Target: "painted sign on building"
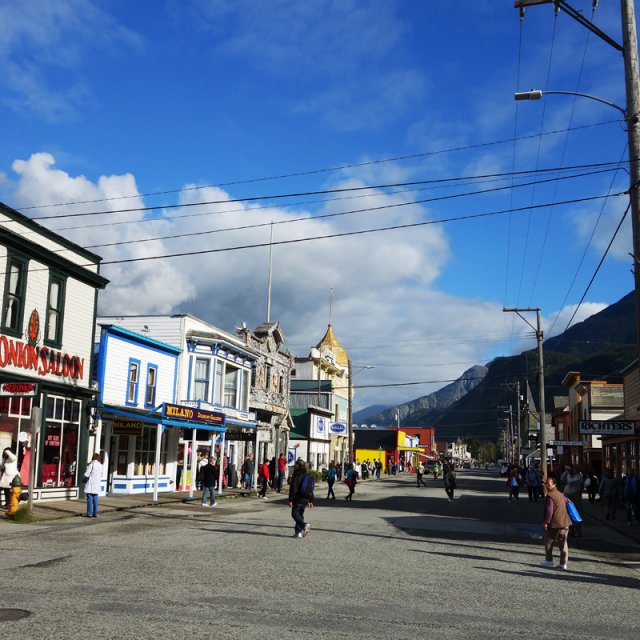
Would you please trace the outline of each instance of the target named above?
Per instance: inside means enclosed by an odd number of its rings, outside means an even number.
[[[163,417],[176,419],[184,421],[189,421],[218,426],[224,426],[225,422],[225,414],[198,408],[164,403],[163,408]]]
[[[579,433],[593,435],[634,435],[636,432],[636,423],[633,421],[579,421]]]

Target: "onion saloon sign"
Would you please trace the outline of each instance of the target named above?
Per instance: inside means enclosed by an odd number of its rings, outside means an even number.
[[[84,375],[84,358],[67,354],[46,346],[37,346],[36,342],[39,335],[39,319],[38,312],[34,309],[29,320],[28,343],[0,334],[0,368],[14,367],[34,372],[43,377],[51,375],[76,380],[82,380]]]

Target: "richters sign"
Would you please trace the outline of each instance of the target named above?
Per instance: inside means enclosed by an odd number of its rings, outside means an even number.
[[[190,407],[165,403],[163,406],[163,417],[186,421],[218,426],[224,426],[225,422],[225,414],[202,409],[194,407]]]
[[[593,435],[614,435],[618,436],[625,435],[634,435],[636,431],[636,423],[633,421],[579,421],[579,433]]]

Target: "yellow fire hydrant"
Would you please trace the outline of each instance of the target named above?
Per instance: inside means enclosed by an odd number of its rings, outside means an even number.
[[[7,512],[7,516],[10,517],[14,515],[18,511],[21,493],[22,491],[22,483],[19,475],[16,475],[11,483],[11,490]]]

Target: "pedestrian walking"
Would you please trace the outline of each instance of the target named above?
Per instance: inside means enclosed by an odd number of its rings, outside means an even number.
[[[329,466],[327,473],[327,480],[328,490],[327,499],[336,499],[335,494],[333,488],[337,475],[336,466],[334,461],[330,461]]]
[[[564,495],[574,503],[580,513],[582,510],[582,503],[583,477],[577,466],[571,465],[566,467],[562,475],[564,486]],[[582,538],[582,523],[575,523],[568,534],[571,536],[575,535]]]
[[[527,487],[529,500],[531,502],[538,502],[539,497],[540,479],[540,472],[534,465],[530,465],[525,475],[524,481]]]
[[[0,464],[0,487],[3,492],[5,500],[5,508],[9,508],[9,502],[11,494],[11,483],[16,475],[18,475],[17,455],[8,447],[3,450],[1,463]]]
[[[587,474],[584,484],[584,486],[587,492],[589,502],[592,504],[595,503],[598,492],[599,486],[599,481],[592,469]]]
[[[251,489],[253,482],[253,471],[254,471],[252,455],[250,454],[246,456],[241,469],[243,484],[245,490]]]
[[[515,501],[515,502],[519,501],[519,494],[520,486],[522,483],[522,477],[519,470],[518,466],[513,466],[510,470],[507,477],[506,485],[509,492],[509,498],[508,498],[510,502]]]
[[[441,471],[441,469],[440,465],[436,460],[436,462],[433,467],[432,472],[433,470],[433,477],[436,481]]]
[[[289,505],[292,509],[291,514],[295,523],[294,532],[294,537],[299,538],[305,537],[309,532],[311,525],[305,522],[304,516],[307,506],[312,509],[314,500],[312,479],[308,475],[307,463],[303,459],[298,459],[295,465],[294,470],[289,489]]]
[[[599,489],[599,493],[603,502],[605,513],[605,519],[610,520],[608,519],[616,520],[616,514],[617,504],[619,497],[619,483],[618,478],[615,477],[611,469],[607,469],[600,483]]]
[[[98,497],[100,492],[103,467],[101,461],[101,455],[98,453],[94,453],[90,462],[86,469],[83,477],[85,484],[84,490],[87,500],[87,510],[86,517],[95,518],[98,516]]]
[[[418,489],[421,485],[426,487],[427,485],[423,478],[425,470],[424,464],[420,461],[416,467],[416,473],[417,483]]]
[[[351,501],[355,491],[355,487],[357,483],[357,475],[355,470],[353,464],[349,464],[346,472],[344,482],[349,490],[349,494],[344,498],[348,501]]]
[[[216,507],[215,492],[216,478],[217,478],[215,461],[215,457],[209,457],[205,464],[201,469],[202,492],[201,505],[202,506]],[[207,505],[207,495],[209,498],[209,505]]]
[[[269,467],[269,461],[266,457],[263,462],[259,467],[258,474],[258,479],[261,484],[261,489],[257,497],[267,500],[266,494],[269,483],[270,474]]]
[[[447,466],[447,469],[443,476],[444,480],[445,491],[448,497],[448,501],[451,502],[454,500],[454,492],[457,487],[456,476],[453,466],[451,464]]]
[[[280,493],[284,484],[285,479],[286,467],[286,459],[283,453],[280,453],[277,462],[277,469],[276,492]]]
[[[275,489],[275,486],[277,482],[277,461],[274,455],[268,464],[269,472],[269,483],[270,487]]]
[[[544,516],[543,520],[545,559],[540,564],[545,567],[553,567],[553,547],[556,543],[560,551],[560,560],[556,567],[565,571],[568,567],[568,544],[567,540],[570,527],[572,523],[567,511],[565,497],[557,488],[555,477],[551,476],[545,481],[546,494],[544,502]]]
[[[627,525],[637,524],[638,510],[638,481],[633,468],[630,468],[624,478],[623,481],[622,495],[626,511]]]

